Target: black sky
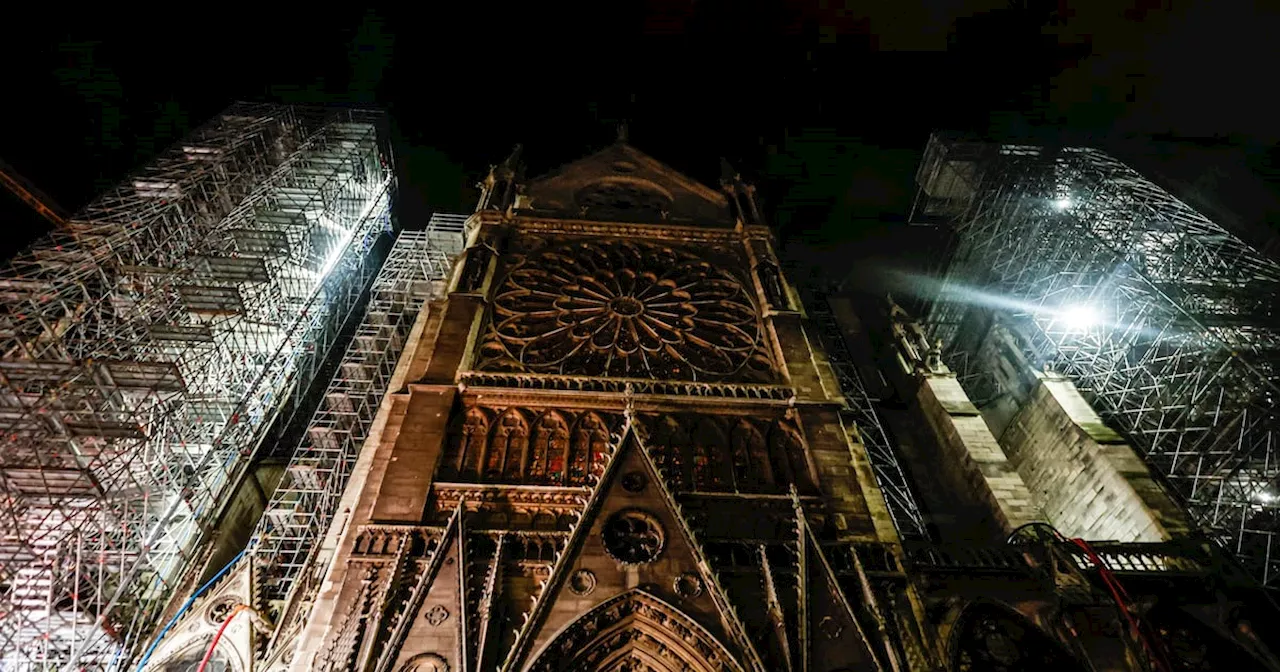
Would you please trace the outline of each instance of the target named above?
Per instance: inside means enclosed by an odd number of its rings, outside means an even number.
[[[1280,11],[1240,3],[1097,2],[907,1],[720,2],[599,2],[576,8],[555,3],[419,3],[400,9],[329,5],[275,9],[265,5],[168,5],[163,11],[51,9],[5,24],[5,123],[0,128],[0,155],[67,208],[74,208],[235,99],[378,104],[391,112],[401,177],[403,222],[411,227],[433,209],[468,209],[474,199],[469,185],[519,141],[534,173],[612,142],[618,122],[628,119],[633,145],[696,177],[713,182],[723,155],[762,185],[784,236],[795,246],[835,255],[903,219],[910,204],[913,167],[931,129],[945,128],[1001,137],[1091,143],[1126,152],[1258,230],[1274,230],[1279,219],[1280,99],[1271,83],[1280,60]],[[6,255],[45,227],[8,194],[0,197]]]

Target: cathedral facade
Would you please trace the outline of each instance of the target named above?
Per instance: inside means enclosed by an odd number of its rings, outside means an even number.
[[[308,587],[286,603],[257,606],[272,623],[243,620],[241,637],[227,636],[229,668],[398,672],[488,671],[715,672],[983,671],[1280,669],[1261,632],[1268,599],[1218,563],[1213,550],[1192,538],[1174,509],[1145,500],[1143,535],[1074,543],[1049,526],[1045,496],[992,453],[982,457],[977,417],[903,312],[834,311],[852,342],[863,344],[904,407],[900,419],[922,447],[902,456],[925,508],[936,511],[932,531],[906,529],[879,477],[867,436],[801,295],[781,273],[776,246],[751,186],[729,171],[718,189],[703,186],[621,142],[549,174],[527,180],[516,155],[491,171],[468,227],[468,246],[444,298],[429,304],[417,322],[372,435],[364,449]],[[253,604],[252,575],[226,589]],[[979,523],[941,529],[965,516]]]

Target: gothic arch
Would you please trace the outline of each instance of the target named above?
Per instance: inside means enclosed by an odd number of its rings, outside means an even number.
[[[1242,670],[1263,669],[1262,664],[1243,647],[1225,632],[1209,625],[1185,609],[1174,606],[1158,606],[1144,617],[1145,623],[1161,641],[1173,670],[1177,672],[1195,672],[1215,670]]]
[[[982,601],[967,606],[957,619],[950,637],[951,665],[952,672],[1083,672],[1084,668],[1059,644],[1023,615],[1006,606],[994,602]]]
[[[703,417],[698,422],[692,434],[694,488],[698,490],[711,491],[726,489],[732,485],[732,464],[730,460],[725,459],[729,452],[728,441],[718,419],[710,417]]]
[[[770,429],[768,441],[769,460],[776,484],[783,486],[794,484],[799,490],[804,491],[809,487],[808,469],[804,453],[803,442],[796,430],[784,423],[778,422]]]
[[[570,435],[569,423],[562,414],[556,411],[546,411],[536,422],[530,445],[527,469],[525,473],[530,480],[536,482],[563,482],[564,478]]]
[[[758,491],[766,489],[774,483],[774,477],[768,457],[767,449],[761,432],[748,420],[741,418],[732,431],[730,436],[731,456],[735,489],[739,491]]]
[[[653,435],[653,439],[649,447],[656,466],[660,469],[671,484],[674,490],[684,490],[692,486],[688,451],[690,440],[689,434],[679,420],[669,415],[661,416]]]
[[[457,428],[455,441],[456,447],[453,459],[445,463],[456,473],[476,477],[482,476],[482,461],[488,441],[489,418],[482,408],[472,407],[464,413]]]
[[[673,606],[642,590],[633,590],[606,601],[580,617],[565,628],[540,652],[529,672],[619,672],[623,670],[641,672],[742,672],[742,668],[723,645],[691,618]]]
[[[566,465],[567,482],[574,485],[585,485],[602,471],[609,444],[609,425],[595,412],[586,412],[581,415],[575,424],[570,437],[570,451]]]
[[[517,473],[525,457],[529,434],[528,425],[523,414],[517,409],[512,408],[501,414],[494,422],[490,432],[489,443],[482,463],[483,467],[482,480],[489,481],[496,481],[513,478],[512,473]]]

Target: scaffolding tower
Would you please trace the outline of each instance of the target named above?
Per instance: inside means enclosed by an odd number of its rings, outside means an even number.
[[[379,115],[363,111],[238,104],[211,121],[11,261],[0,277],[0,669],[108,669],[131,657],[175,588],[200,564],[202,540],[275,418],[291,414],[377,265],[373,246],[392,229],[389,209],[394,177],[378,139]]]
[[[1280,265],[1107,154],[1093,149],[969,143],[933,137],[917,176],[921,190],[914,217],[945,222],[956,235],[954,252],[930,311],[930,328],[944,341],[948,363],[964,369],[966,342],[993,318],[1008,329],[1032,364],[1068,374],[1111,424],[1121,430],[1177,495],[1197,523],[1269,587],[1280,586],[1280,490],[1280,410]]]
[[[284,607],[292,609],[311,602],[309,592],[317,588],[324,566],[316,560],[321,540],[338,510],[339,503],[362,446],[370,431],[408,340],[413,323],[426,301],[441,297],[454,261],[463,250],[465,215],[433,215],[426,231],[404,231],[399,235],[373,285],[367,311],[294,452],[283,477],[255,530],[252,552],[260,604],[273,613]],[[278,619],[281,627],[299,623],[296,617]]]

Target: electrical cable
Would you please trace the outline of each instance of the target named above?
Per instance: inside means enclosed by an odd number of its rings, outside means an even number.
[[[229,562],[210,579],[191,595],[173,617],[169,620],[149,646],[136,667],[134,672],[141,672],[160,643],[165,636],[192,605],[196,599],[215,583],[237,562],[242,558],[249,549],[249,545],[245,547]]]
[[[217,631],[198,666],[195,672],[204,672],[213,655],[217,645],[222,637],[226,629],[235,617],[241,612],[247,610],[252,610],[252,608],[244,604],[237,604],[221,625]]]
[[[1158,672],[1172,672],[1173,669],[1162,647],[1148,635],[1147,631],[1142,628],[1138,620],[1128,607],[1130,599],[1124,588],[1087,541],[1081,538],[1074,538],[1069,540],[1084,552],[1094,566],[1116,605],[1130,627],[1132,633],[1140,641]]]

